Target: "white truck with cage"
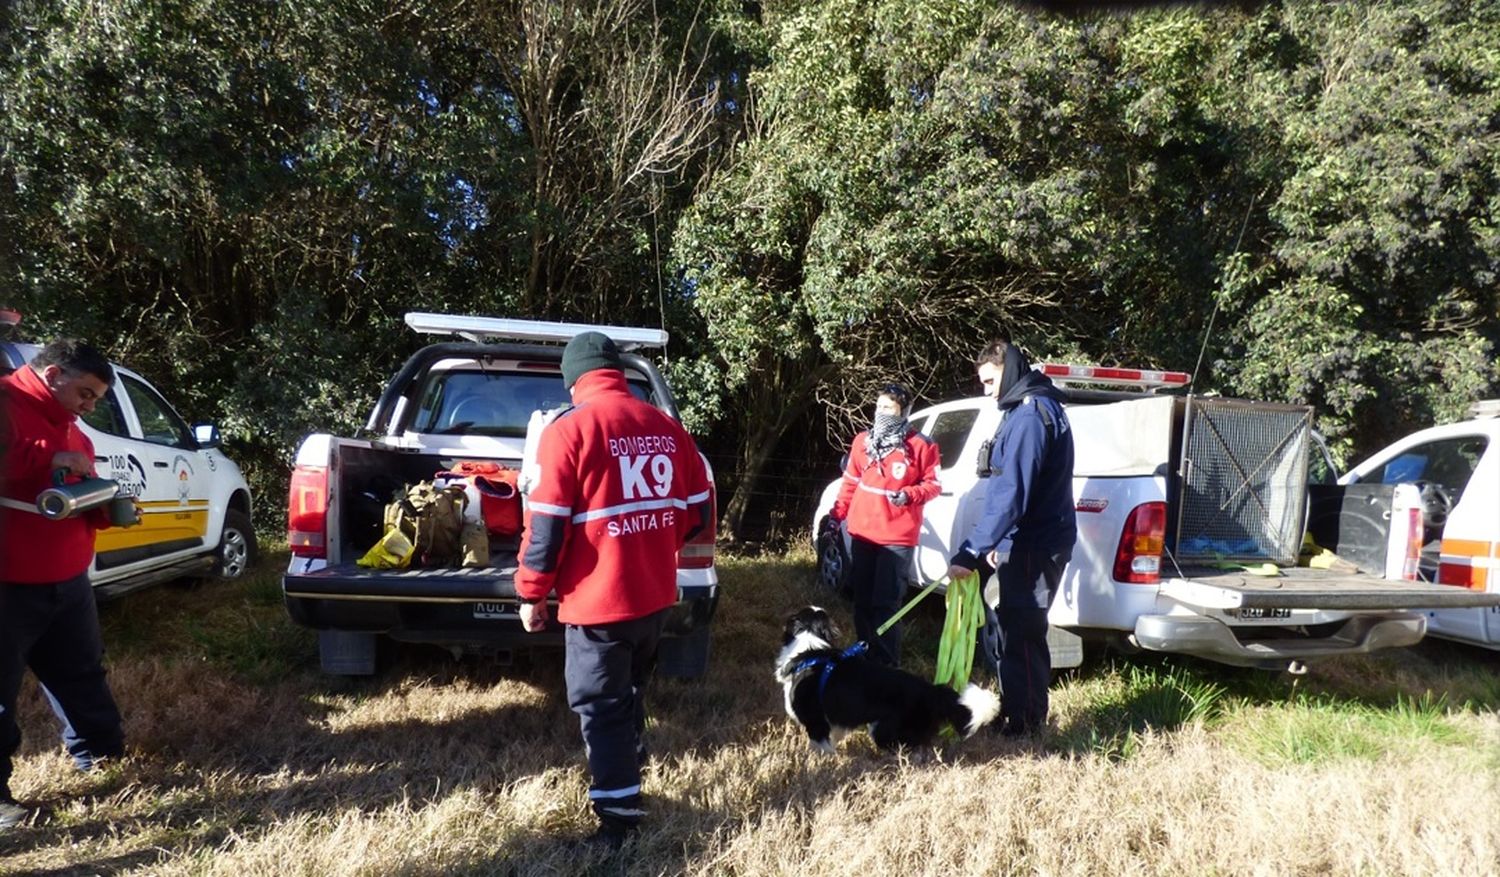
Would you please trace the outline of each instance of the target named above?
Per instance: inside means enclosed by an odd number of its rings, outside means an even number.
[[[581,331],[602,331],[619,345],[630,390],[675,418],[678,410],[663,376],[640,351],[666,346],[667,332],[658,330],[409,312],[405,322],[416,332],[457,337],[426,346],[413,354],[385,388],[360,435],[349,439],[318,432],[305,438],[297,452],[289,489],[288,538],[291,557],[282,581],[286,604],[294,621],[318,630],[322,670],[335,675],[367,675],[375,672],[377,638],[440,645],[454,652],[507,653],[514,649],[561,644],[561,629],[554,620],[543,634],[526,633],[520,622],[514,584],[519,538],[490,539],[490,565],[471,568],[373,569],[355,563],[382,536],[383,508],[403,486],[428,480],[460,461],[496,462],[525,473],[528,455],[547,413],[571,403],[559,370],[564,343]],[[707,669],[710,624],[719,598],[714,558],[715,526],[712,522],[678,553],[678,603],[669,611],[660,651],[659,672],[693,678]]]
[[[1301,671],[1309,659],[1414,644],[1425,634],[1428,610],[1484,610],[1500,604],[1500,595],[1419,581],[1424,504],[1420,484],[1388,483],[1355,489],[1340,484],[1308,485],[1309,462],[1320,448],[1311,426],[1311,408],[1188,394],[1186,373],[1045,364],[1036,367],[1066,388],[1075,446],[1074,492],[1079,537],[1049,617],[1055,667],[1080,664],[1084,639],[1122,648],[1191,655],[1232,665]],[[977,465],[1001,419],[993,399],[972,396],[917,410],[909,417],[913,426],[936,441],[941,452],[940,495],[923,507],[924,519],[911,577],[913,586],[943,577],[953,550],[978,518],[984,495]],[[821,581],[842,589],[847,572],[847,534],[828,517],[839,487],[837,480],[826,487],[812,523]],[[1347,559],[1338,570],[1298,566],[1305,537]]]

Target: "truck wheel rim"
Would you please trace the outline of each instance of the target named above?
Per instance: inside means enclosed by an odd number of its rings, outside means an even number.
[[[236,578],[244,572],[248,553],[247,541],[242,533],[233,529],[227,529],[223,536],[223,545],[221,551],[221,575],[226,578]]]

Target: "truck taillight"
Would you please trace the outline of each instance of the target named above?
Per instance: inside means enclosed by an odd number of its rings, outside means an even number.
[[[716,487],[711,484],[708,504],[709,520],[702,530],[683,546],[678,553],[678,568],[683,569],[708,569],[713,567],[715,554],[716,532]]]
[[[1406,537],[1406,547],[1401,576],[1402,580],[1415,581],[1420,578],[1420,556],[1422,548],[1424,531],[1422,520],[1422,513],[1420,508],[1409,508],[1407,516]]]
[[[1163,552],[1166,523],[1166,503],[1159,500],[1138,505],[1127,517],[1117,550],[1112,575],[1115,580],[1128,583],[1154,584],[1159,582],[1161,556]]]
[[[328,468],[321,466],[296,466],[291,474],[288,505],[288,542],[291,555],[322,558],[327,556],[326,536],[327,532]]]

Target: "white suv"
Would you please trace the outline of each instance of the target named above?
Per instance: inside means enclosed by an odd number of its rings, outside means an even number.
[[[91,579],[99,594],[112,596],[160,581],[206,574],[229,580],[243,575],[258,550],[251,522],[251,493],[239,467],[220,452],[217,428],[207,423],[190,428],[153,386],[137,373],[112,362],[117,379],[89,416],[80,419],[82,429],[94,444],[97,475],[119,481],[123,493],[136,497],[142,508],[142,524],[129,528],[111,528],[98,532]],[[37,345],[0,341],[0,375],[26,364],[40,349]]]

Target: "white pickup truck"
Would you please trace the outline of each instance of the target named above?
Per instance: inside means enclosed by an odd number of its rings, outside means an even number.
[[[524,472],[529,469],[527,456],[547,412],[571,404],[559,371],[564,343],[580,331],[603,331],[619,344],[631,390],[674,418],[678,416],[673,396],[659,371],[636,350],[666,345],[665,331],[409,312],[406,323],[418,332],[459,337],[420,348],[387,384],[359,438],[342,438],[319,432],[305,438],[297,452],[289,490],[288,539],[291,556],[283,581],[286,604],[293,621],[318,630],[322,670],[338,676],[375,673],[377,636],[443,646],[455,652],[504,653],[516,648],[562,644],[561,628],[553,621],[546,632],[531,635],[521,627],[514,587],[519,539],[491,539],[489,567],[374,569],[355,564],[382,536],[382,509],[403,486],[428,480],[460,461],[494,461]],[[712,522],[678,553],[678,603],[670,610],[659,654],[659,673],[692,678],[707,670],[710,625],[719,597],[714,551],[716,529]]]
[[[1307,659],[1413,644],[1423,638],[1430,610],[1471,610],[1500,605],[1500,595],[1419,581],[1422,497],[1420,484],[1308,485],[1308,461],[1317,449],[1309,408],[1166,392],[1186,387],[1186,374],[1048,364],[1037,368],[1067,386],[1075,446],[1074,490],[1078,540],[1050,615],[1055,667],[1081,663],[1084,638],[1124,648],[1187,654],[1232,665],[1301,671]],[[973,397],[941,403],[912,413],[911,425],[935,440],[941,453],[941,494],[926,505],[911,583],[940,579],[954,549],[978,518],[983,499],[977,464],[1001,416],[992,399]],[[839,487],[837,480],[826,487],[812,523],[821,581],[833,589],[845,586],[848,536],[828,518]],[[1360,572],[1298,567],[1305,532],[1322,547],[1343,553],[1356,546]]]
[[[1383,490],[1385,485],[1415,483],[1421,491],[1421,548],[1418,558],[1418,577],[1422,580],[1500,597],[1500,400],[1490,400],[1473,405],[1470,419],[1420,430],[1386,447],[1358,465],[1339,480],[1348,495]],[[1485,607],[1429,609],[1425,613],[1431,635],[1500,650],[1500,606]]]
[[[223,453],[217,428],[207,422],[189,427],[167,401],[143,376],[114,362],[116,380],[91,413],[80,419],[80,427],[94,445],[96,474],[119,482],[122,492],[139,500],[143,523],[131,528],[111,528],[98,532],[89,578],[99,597],[114,597],[160,582],[209,576],[227,581],[241,577],[255,561],[258,546],[251,520],[251,493],[239,467]],[[0,340],[0,375],[24,366],[41,350],[37,344]],[[0,326],[19,322],[19,315],[0,308]]]

